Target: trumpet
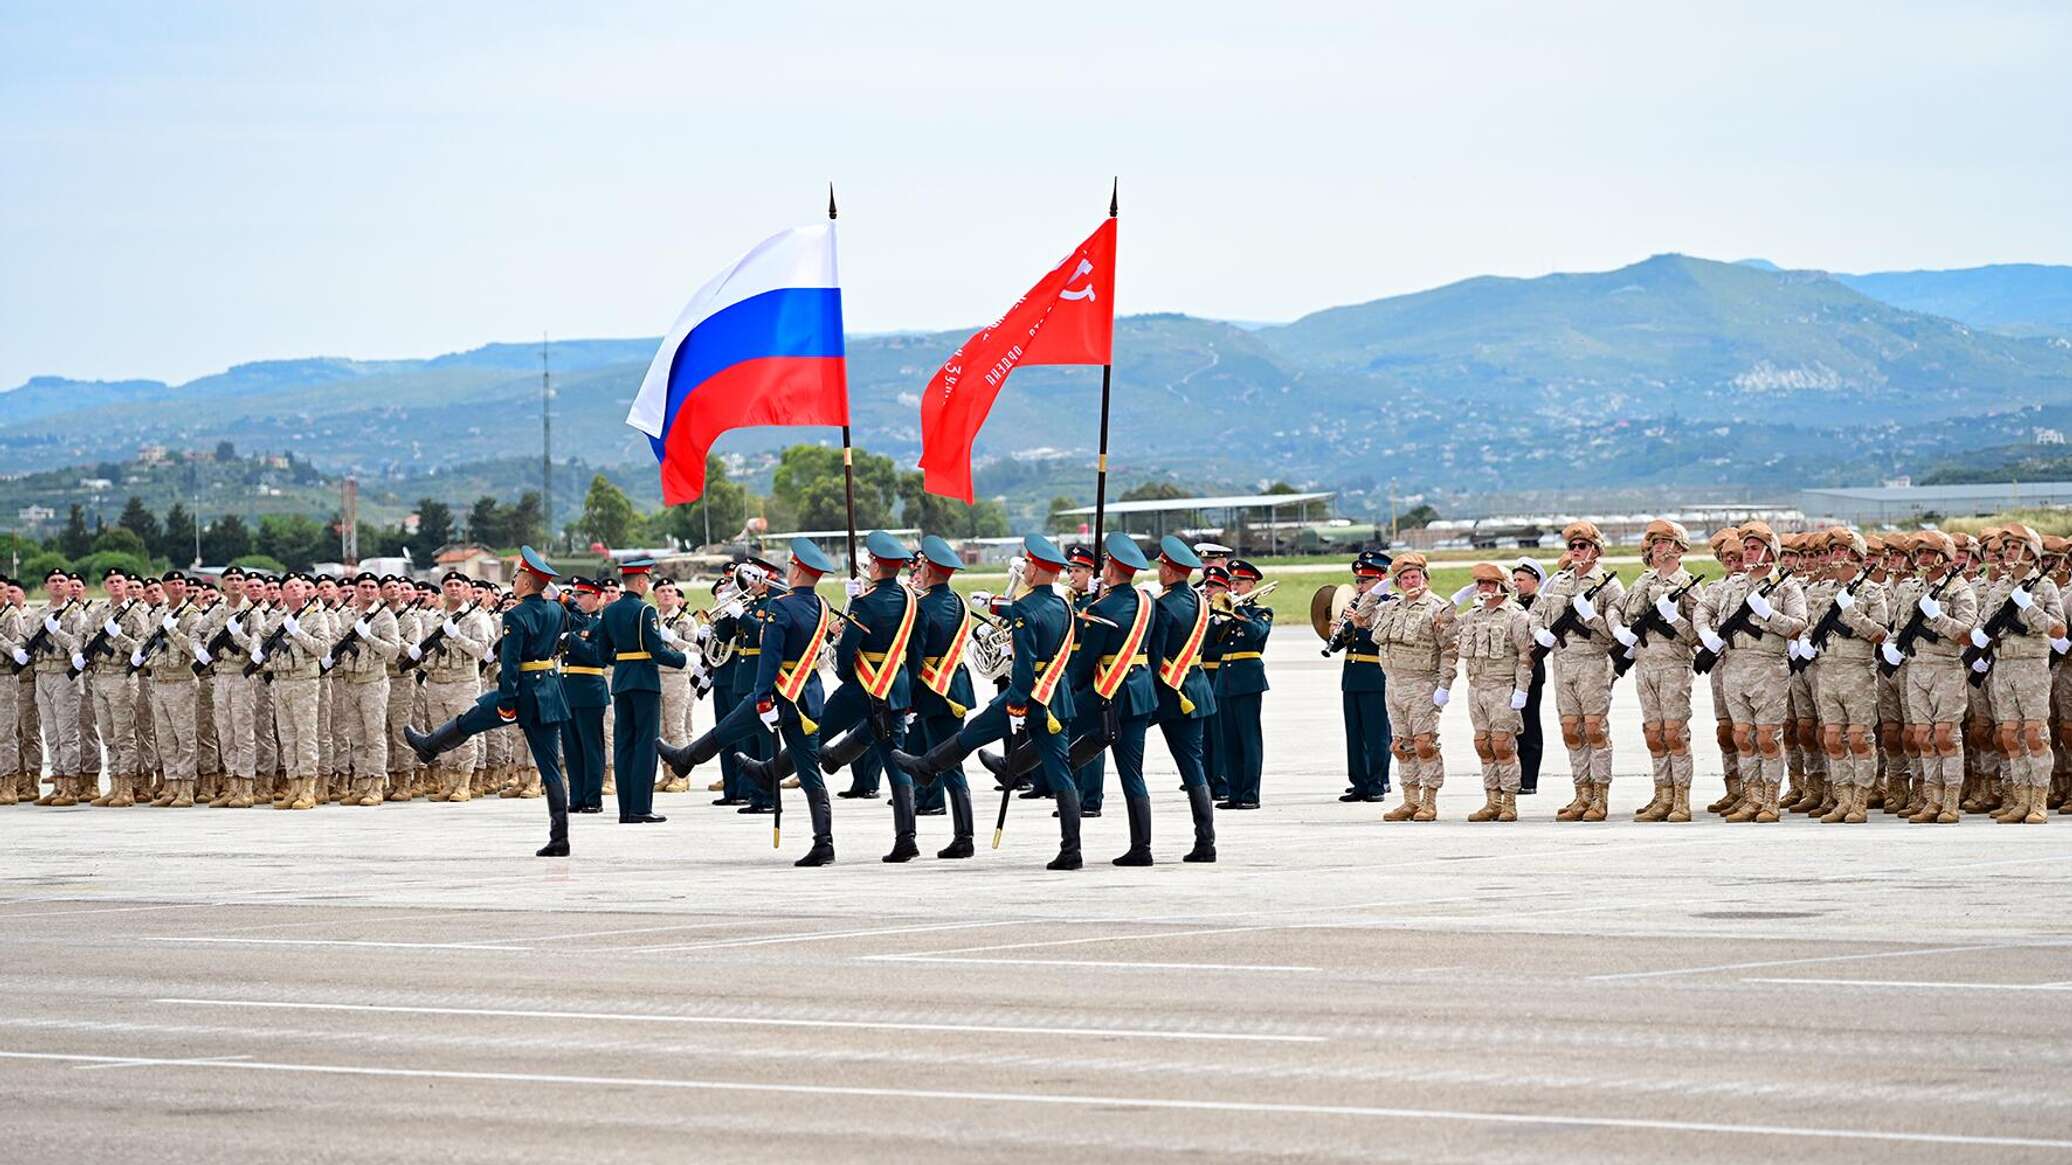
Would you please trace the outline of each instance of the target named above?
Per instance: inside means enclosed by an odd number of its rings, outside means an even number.
[[[1215,614],[1227,617],[1234,616],[1238,609],[1251,607],[1272,593],[1279,584],[1279,579],[1263,584],[1240,596],[1227,590],[1218,591],[1210,599],[1211,609]]]

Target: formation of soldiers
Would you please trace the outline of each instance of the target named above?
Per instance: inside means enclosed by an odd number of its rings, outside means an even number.
[[[1601,563],[1605,539],[1591,522],[1564,530],[1565,555],[1542,587],[1535,571],[1476,564],[1471,584],[1445,599],[1430,592],[1424,555],[1367,553],[1353,564],[1358,591],[1326,649],[1343,650],[1351,800],[1379,800],[1392,758],[1403,796],[1386,821],[1432,821],[1445,771],[1437,727],[1463,663],[1486,800],[1469,821],[1516,821],[1521,721],[1545,665],[1575,792],[1556,820],[1605,821],[1613,767],[1609,718],[1613,685],[1630,674],[1637,688],[1655,793],[1636,821],[1689,822],[1694,768],[1689,725],[1695,676],[1709,681],[1727,793],[1706,809],[1733,822],[1773,823],[1796,811],[1829,823],[1863,824],[1875,810],[1920,823],[1955,823],[1971,812],[2005,823],[2043,824],[2072,797],[2072,670],[2067,668],[2072,543],[2015,523],[1974,536],[1931,530],[1868,535],[1841,527],[1780,536],[1762,521],[1717,531],[1708,542],[1719,573],[1706,581],[1683,565],[1692,540],[1681,524],[1656,520],[1643,532],[1642,571],[1629,589]],[[1537,591],[1526,610],[1513,586]]]

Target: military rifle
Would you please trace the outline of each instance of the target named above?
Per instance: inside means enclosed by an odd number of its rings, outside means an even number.
[[[1754,613],[1749,601],[1755,595],[1767,597],[1793,575],[1791,568],[1782,568],[1745,596],[1733,615],[1715,632],[1724,646],[1731,646],[1735,634],[1760,634],[1753,626]],[[1693,670],[1698,674],[1707,674],[1719,661],[1721,655],[1704,646],[1694,655]]]
[[[1546,629],[1560,646],[1566,646],[1570,635],[1580,635],[1585,641],[1593,638],[1576,606],[1576,599],[1572,599],[1565,605],[1561,615]],[[1618,578],[1616,573],[1608,572],[1604,578],[1577,597],[1593,604],[1600,593]],[[1553,648],[1541,643],[1535,638],[1531,651],[1531,662],[1534,667],[1541,666]]]
[[[33,657],[40,649],[48,644],[49,636],[48,619],[60,619],[74,606],[81,601],[75,598],[66,601],[63,605],[46,614],[45,620],[22,648],[23,652],[32,658],[30,663],[11,663],[12,673],[18,675],[33,663]]]
[[[1911,617],[1893,641],[1885,644],[1877,666],[1881,675],[1889,677],[1895,674],[1901,664],[1911,657],[1914,645],[1918,640],[1939,641],[1941,637],[1927,626],[1927,619],[1917,600]],[[1952,582],[1961,574],[1952,566],[1927,594],[1929,599],[1939,599]]]
[[[1613,657],[1614,680],[1623,677],[1636,662],[1639,649],[1645,645],[1650,634],[1674,635],[1674,627],[1661,615],[1657,605],[1647,604],[1642,616],[1629,630],[1635,637],[1635,643]],[[1674,606],[1704,581],[1704,577],[1699,575],[1664,596]]]
[[[139,649],[127,669],[127,675],[135,675],[146,665],[153,654],[163,646],[169,636],[162,619]],[[188,599],[169,612],[165,618],[177,622],[181,614],[192,605],[192,600]]]
[[[287,620],[292,617],[298,622],[314,608],[320,605],[320,600],[313,598],[292,616],[284,616],[282,622],[261,643],[250,661],[244,666],[243,673],[247,678],[260,673],[265,658],[274,655],[287,636]],[[266,682],[271,683],[272,673],[268,672],[263,676]]]
[[[1788,659],[1788,669],[1791,674],[1799,674],[1805,670],[1836,633],[1852,639],[1855,634],[1841,621],[1845,609],[1839,601],[1840,595],[1847,594],[1853,600],[1857,590],[1873,571],[1875,566],[1867,563],[1837,594],[1837,601],[1832,603],[1807,637],[1807,642],[1813,651],[1808,655],[1795,655]]]
[[[222,651],[236,646],[235,639],[230,630],[229,625],[232,621],[241,622],[238,612],[233,609],[226,612],[225,624],[203,645],[203,653],[210,657],[211,663],[205,663],[198,657],[191,665],[191,669],[197,677],[206,674],[213,661]]]
[[[375,612],[371,609],[367,612],[354,611],[355,623],[333,646],[325,659],[320,662],[320,673],[328,675],[342,658],[348,654],[358,654],[360,646],[359,623],[364,622]],[[345,610],[351,605],[343,602],[336,610]]]
[[[2012,591],[1986,623],[1971,632],[1971,644],[1964,649],[1962,657],[1967,667],[1967,680],[1972,687],[1979,687],[1990,674],[1995,662],[1995,650],[2000,639],[2021,629],[2021,608],[2013,601]],[[2015,591],[2025,591],[2043,574],[2040,563],[2033,566],[2029,573],[2016,584]]]
[[[414,670],[420,665],[423,657],[439,649],[445,637],[445,622],[457,622],[474,611],[478,604],[471,602],[449,615],[442,613],[443,619],[441,625],[423,638],[418,644],[419,656],[413,659],[406,654],[398,661],[398,672],[408,672]]]
[[[96,631],[82,651],[81,656],[85,663],[90,664],[97,658],[108,650],[110,637],[107,631],[106,622],[119,622],[137,604],[138,600],[132,599],[126,601],[120,609],[113,612]],[[76,679],[83,673],[83,668],[67,668],[67,678]]]

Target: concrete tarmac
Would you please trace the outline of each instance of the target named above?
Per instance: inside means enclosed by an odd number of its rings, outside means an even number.
[[[1106,863],[1126,846],[1119,794],[1087,829],[1087,870],[1044,873],[1057,839],[1044,802],[1014,801],[1002,848],[986,849],[996,797],[981,795],[979,857],[939,862],[948,818],[922,818],[922,860],[890,866],[887,802],[836,801],[837,865],[792,870],[808,841],[803,803],[791,793],[782,850],[771,848],[770,820],[708,807],[705,792],[658,798],[665,825],[620,827],[609,815],[575,818],[573,859],[541,861],[542,801],[272,811],[0,809],[0,1086],[13,1161],[986,1160],[1705,1161],[2062,1161],[2072,1154],[2072,818],[2041,826],[1817,825],[1633,824],[1649,790],[1629,684],[1620,684],[1613,822],[1558,825],[1562,755],[1516,825],[1465,823],[1480,799],[1463,707],[1445,713],[1452,776],[1436,824],[1382,824],[1379,805],[1345,804],[1335,671],[1306,631],[1275,637],[1263,810],[1218,815],[1220,862],[1189,867],[1185,802],[1154,734],[1157,867],[1123,871]],[[1718,796],[1718,772],[1701,710],[1699,799]]]

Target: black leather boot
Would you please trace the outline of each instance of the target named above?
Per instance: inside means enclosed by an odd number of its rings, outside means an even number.
[[[806,855],[793,864],[798,867],[817,867],[832,864],[836,858],[832,842],[831,808],[827,794],[824,788],[807,791],[807,799],[814,835],[813,845]]]
[[[854,727],[850,732],[834,741],[824,744],[820,751],[819,762],[824,773],[832,775],[851,764],[867,752],[874,740],[874,735],[868,723]]]
[[[1151,833],[1151,807],[1148,797],[1125,798],[1130,837],[1130,847],[1126,853],[1113,860],[1113,865],[1129,867],[1154,865],[1153,856],[1150,849]]]
[[[917,782],[933,781],[964,758],[966,751],[955,734],[933,747],[925,754],[917,755],[896,749],[892,751],[892,759]]]
[[[423,764],[430,766],[438,755],[454,747],[465,738],[457,718],[447,720],[429,733],[420,733],[409,727],[404,728],[404,738]]]
[[[1193,863],[1213,863],[1217,859],[1213,815],[1212,796],[1205,784],[1188,788],[1188,794],[1195,834],[1195,846],[1184,856],[1183,861]]]
[[[892,806],[895,825],[895,843],[893,849],[880,860],[886,863],[904,863],[920,855],[915,842],[915,825],[914,794],[912,785],[893,785],[892,790]]]
[[[792,774],[794,770],[790,752],[787,748],[778,751],[775,757],[769,760],[758,759],[738,751],[734,753],[734,760],[741,778],[755,782],[764,790],[775,790],[781,781]]]
[[[973,808],[968,790],[951,786],[946,790],[948,807],[953,820],[954,837],[951,844],[938,852],[938,859],[955,859],[970,858],[974,856],[973,836]]]
[[[716,731],[710,729],[686,745],[678,746],[658,741],[657,754],[670,768],[675,777],[684,778],[698,765],[709,762],[718,756],[720,745]]]
[[[1060,849],[1058,854],[1045,868],[1054,871],[1083,869],[1080,837],[1081,816],[1079,795],[1076,787],[1068,783],[1055,790],[1060,832]]]
[[[980,763],[996,778],[996,788],[1003,789],[1019,788],[1040,765],[1040,755],[1032,743],[1025,743],[1011,749],[1004,757],[979,750]],[[1074,773],[1100,756],[1110,742],[1097,734],[1073,738],[1068,751],[1067,768]]]

